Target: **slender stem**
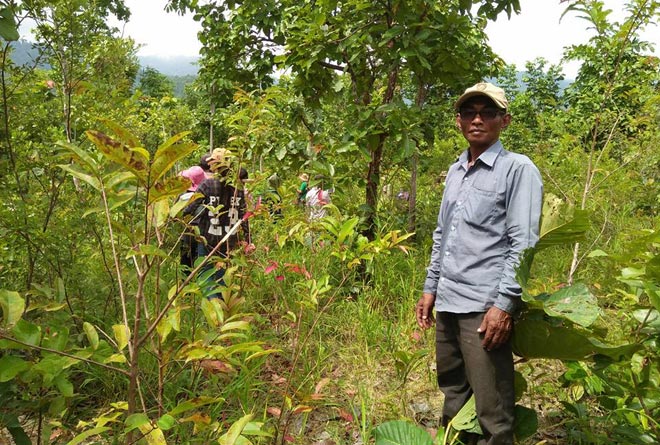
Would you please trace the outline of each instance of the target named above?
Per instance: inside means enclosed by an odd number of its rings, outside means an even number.
[[[122,374],[127,376],[129,375],[128,371],[109,365],[89,359],[81,357],[71,354],[46,347],[33,345],[19,340],[11,337],[4,334],[0,333],[0,339],[4,339],[8,340],[29,348],[67,357],[85,362],[91,364],[105,368]]]

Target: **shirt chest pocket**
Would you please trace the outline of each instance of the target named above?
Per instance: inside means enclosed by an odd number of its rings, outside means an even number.
[[[482,225],[488,224],[493,216],[496,212],[498,198],[498,194],[496,192],[483,190],[472,187],[465,204],[465,215],[467,224]]]
[[[470,188],[466,206],[466,219],[469,224],[484,225],[492,223],[498,213],[504,204],[504,194],[498,192],[498,181],[491,175],[478,175]]]

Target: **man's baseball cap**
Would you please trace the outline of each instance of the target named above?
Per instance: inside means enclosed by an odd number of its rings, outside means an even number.
[[[212,171],[216,171],[227,168],[231,165],[233,154],[228,150],[224,148],[215,148],[211,154],[208,160],[208,164],[210,165]]]
[[[462,104],[469,99],[476,96],[485,96],[491,99],[497,107],[506,110],[508,107],[508,102],[503,89],[487,82],[480,82],[471,87],[467,88],[463,94],[458,99],[455,104],[455,109],[459,110]]]

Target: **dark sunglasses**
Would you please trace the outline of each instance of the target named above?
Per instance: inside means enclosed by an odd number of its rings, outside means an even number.
[[[504,111],[492,108],[486,108],[479,111],[471,109],[460,110],[459,113],[461,120],[467,121],[471,121],[475,119],[478,114],[483,121],[490,121],[494,120],[497,116],[501,114],[505,114]]]

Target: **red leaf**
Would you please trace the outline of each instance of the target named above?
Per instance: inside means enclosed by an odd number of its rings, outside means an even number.
[[[274,271],[278,267],[278,263],[274,261],[270,261],[268,266],[264,269],[264,273],[267,274],[268,274]]]
[[[254,214],[255,213],[249,211],[245,213],[242,219],[244,221],[245,221],[253,216]]]
[[[284,280],[284,276],[283,275],[279,275],[274,278],[278,281],[282,281]]]
[[[274,407],[268,407],[266,410],[268,414],[272,415],[273,417],[277,417],[278,419],[281,415],[281,411],[280,408]]]
[[[204,369],[212,373],[227,373],[235,371],[232,366],[226,363],[219,360],[200,360],[200,366]]]
[[[340,408],[338,408],[338,413],[341,418],[348,422],[353,422],[354,418],[353,415],[344,410]]]
[[[284,437],[283,437],[286,442],[290,442],[291,443],[295,442],[295,439],[290,435],[284,435]]]

